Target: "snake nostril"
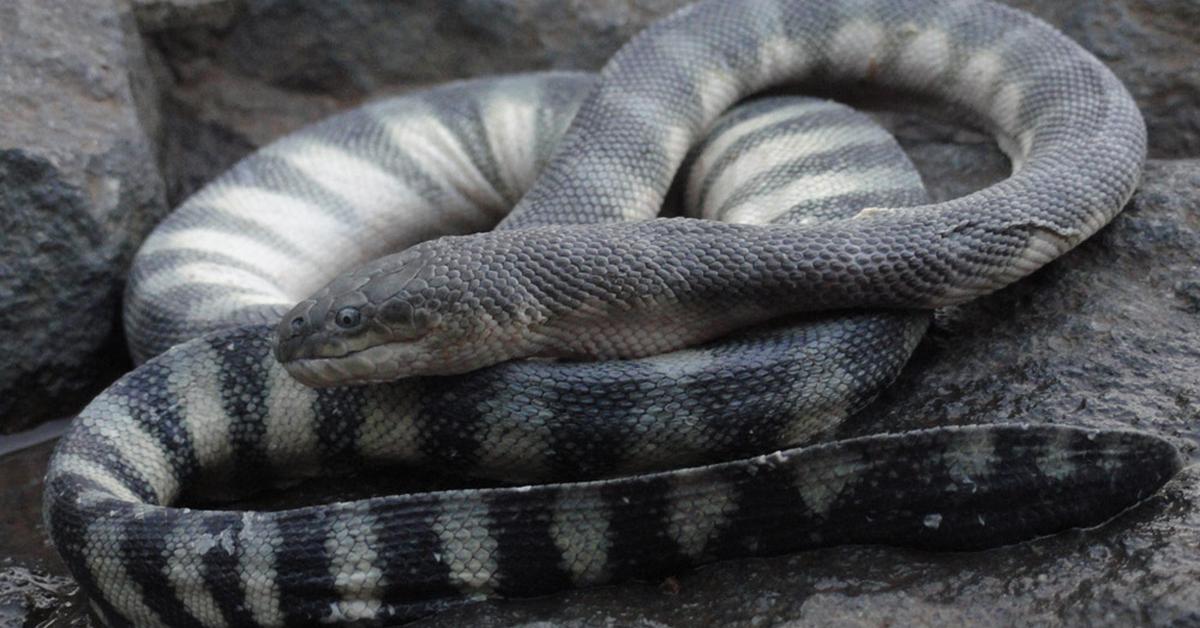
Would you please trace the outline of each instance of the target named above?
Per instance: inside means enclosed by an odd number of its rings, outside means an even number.
[[[301,335],[305,331],[306,325],[306,319],[302,316],[297,316],[290,321],[290,328],[293,337]]]

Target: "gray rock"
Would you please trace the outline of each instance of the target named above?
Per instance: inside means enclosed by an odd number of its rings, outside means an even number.
[[[6,349],[0,359],[0,417],[6,417],[0,428],[20,429],[56,411],[81,406],[96,392],[98,385],[116,376],[127,361],[117,359],[113,368],[102,370],[106,352],[120,356],[122,347],[111,344],[117,322],[120,276],[101,234],[99,225],[81,191],[63,180],[62,173],[46,159],[18,150],[0,150],[0,313],[0,341]]]
[[[142,32],[149,33],[184,26],[190,27],[201,26],[216,28],[225,28],[244,9],[245,3],[241,0],[129,0],[133,11]]]
[[[0,432],[9,431],[47,417],[69,413],[128,364],[116,333],[120,278],[136,245],[165,212],[165,197],[147,130],[158,126],[153,84],[144,79],[140,43],[133,20],[107,0],[64,3],[39,0],[17,0],[0,4],[0,98],[5,104],[0,123],[0,243],[0,386]]]

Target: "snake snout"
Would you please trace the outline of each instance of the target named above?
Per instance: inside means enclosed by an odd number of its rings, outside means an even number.
[[[287,338],[289,339],[301,336],[305,333],[308,327],[308,320],[302,314],[291,319],[289,324],[290,330],[290,334]],[[281,334],[286,331],[281,328]]]
[[[296,305],[283,317],[277,327],[276,333],[275,356],[278,361],[285,364],[300,357],[306,340],[315,332],[317,327],[312,310],[318,303],[314,300],[307,300]]]

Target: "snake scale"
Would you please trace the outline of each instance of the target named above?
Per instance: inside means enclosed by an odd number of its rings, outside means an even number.
[[[1171,444],[1149,434],[1043,425],[944,427],[810,444],[860,408],[897,374],[929,322],[924,309],[971,298],[1015,281],[1078,244],[1114,216],[1136,187],[1145,151],[1144,125],[1127,92],[1102,63],[1031,16],[980,0],[706,1],[658,21],[620,50],[598,76],[555,73],[463,82],[354,109],[266,146],[185,202],[143,245],[131,273],[125,315],[131,350],[142,364],[93,400],[59,443],[46,478],[45,520],[56,547],[106,625],[220,626],[398,622],[478,597],[535,595],[568,587],[659,575],[708,561],[846,543],[885,543],[935,549],[977,549],[1103,521],[1156,490],[1181,464]],[[877,88],[957,106],[993,132],[1014,163],[1011,178],[967,197],[932,205],[899,147],[863,115],[825,101],[773,97],[726,109],[754,92],[788,82],[828,89]],[[536,485],[395,495],[273,512],[172,508],[187,489],[301,477],[396,463],[420,463]],[[709,220],[655,217],[665,202]],[[671,188],[685,159],[691,174]]]

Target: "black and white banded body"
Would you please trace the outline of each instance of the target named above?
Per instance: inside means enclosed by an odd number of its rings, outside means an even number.
[[[1108,161],[1078,169],[1068,184],[1107,183],[1084,200],[1084,226],[1042,222],[1034,241],[1007,233],[996,250],[1027,247],[1000,276],[1012,281],[1097,229],[1132,191],[1145,136],[1122,88],[1094,59],[1031,18],[981,2],[942,3],[874,0],[845,4],[785,1],[698,4],[655,27],[618,56],[600,78],[555,74],[461,83],[355,110],[265,147],[187,202],[146,242],[131,277],[126,322],[135,356],[148,361],[95,399],[64,438],[47,473],[46,519],[55,544],[107,623],[114,625],[278,625],[340,622],[384,623],[428,613],[473,596],[538,594],[566,587],[648,576],[727,557],[779,553],[838,543],[890,543],[948,549],[976,549],[1104,520],[1155,490],[1179,467],[1171,446],[1149,435],[1048,426],[968,426],[868,437],[744,458],[808,442],[871,399],[900,369],[927,323],[928,314],[908,311],[806,315],[700,347],[632,360],[567,363],[517,360],[450,377],[414,377],[380,385],[308,389],[272,357],[272,327],[293,303],[352,265],[440,234],[486,230],[524,198],[504,224],[514,243],[553,224],[650,219],[670,184],[676,162],[692,149],[697,171],[681,193],[692,212],[737,223],[854,231],[859,208],[900,208],[926,202],[914,172],[894,143],[859,114],[816,101],[764,101],[713,119],[745,90],[808,74],[818,80],[875,82],[965,105],[993,124],[1019,176],[956,207],[987,217],[1018,200],[1063,204],[1063,185],[1037,186],[1069,166],[1061,142]],[[280,479],[398,462],[431,464],[516,481],[606,480],[396,496],[276,512],[196,511],[170,507],[184,489],[254,477]],[[339,377],[370,378],[374,365],[345,362],[320,368]],[[951,263],[917,273],[927,286],[956,276]],[[1112,135],[1106,149],[1076,146],[1087,130]],[[877,209],[871,217],[923,215],[931,210]],[[651,164],[643,172],[630,156],[629,138],[648,143],[634,152]],[[713,61],[729,45],[743,67]],[[792,154],[794,136],[807,140],[804,158]],[[994,249],[964,255],[986,266]],[[534,256],[547,249],[513,248],[511,257]],[[614,100],[612,80],[635,100]],[[699,147],[691,146],[701,127],[712,132]],[[895,250],[901,261],[921,257],[917,251]]]

